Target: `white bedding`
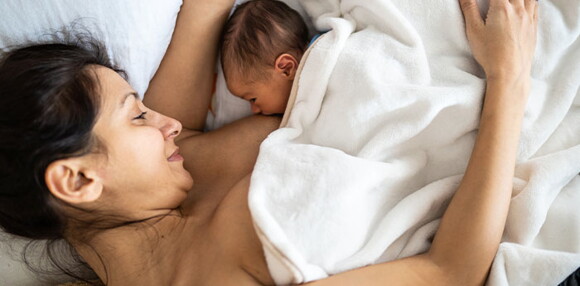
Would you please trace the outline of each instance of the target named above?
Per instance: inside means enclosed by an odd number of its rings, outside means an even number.
[[[46,39],[51,32],[78,19],[107,44],[112,58],[128,72],[131,84],[143,95],[168,45],[181,0],[101,0],[97,1],[81,0],[1,0],[0,5],[0,49],[40,38]],[[454,1],[433,0],[429,2],[405,1],[393,1],[394,7],[374,11],[391,20],[378,26],[379,31],[387,29],[389,35],[404,42],[418,57],[407,62],[400,58],[409,59],[402,46],[391,40],[384,43],[394,45],[394,51],[402,54],[389,54],[388,61],[394,64],[395,78],[381,79],[388,86],[384,90],[391,92],[394,83],[408,84],[409,98],[422,93],[424,89],[444,101],[437,106],[451,111],[454,116],[460,112],[467,117],[453,121],[454,129],[459,120],[464,130],[472,130],[483,86],[479,71],[472,61],[460,30],[450,29],[450,36],[440,31],[459,24],[460,16]],[[538,54],[542,54],[534,71],[534,88],[537,101],[529,106],[524,137],[534,139],[525,141],[520,158],[537,158],[541,155],[549,156],[542,162],[556,161],[555,166],[540,171],[547,177],[561,168],[561,162],[571,161],[571,157],[557,160],[550,156],[561,150],[578,145],[579,107],[578,87],[579,47],[578,40],[580,15],[578,2],[573,0],[542,1],[543,12],[553,16],[542,18],[542,28]],[[580,220],[578,213],[570,213],[570,205],[580,202],[580,181],[577,175],[569,184],[567,174],[559,174],[564,188],[536,187],[532,190],[551,190],[544,195],[555,197],[549,210],[545,204],[536,204],[530,213],[532,225],[524,220],[523,224],[513,220],[510,225],[522,224],[531,234],[509,240],[520,244],[503,244],[490,281],[496,285],[504,285],[504,281],[536,276],[527,273],[553,273],[552,281],[569,273],[578,261],[580,231],[578,227]],[[304,190],[308,196],[313,189],[333,190],[348,189],[349,183],[359,189],[360,183],[349,182],[350,176],[381,176],[384,174],[368,174],[366,169],[354,170],[350,163],[362,166],[373,164],[380,167],[374,171],[392,170],[394,166],[413,162],[404,158],[386,164],[376,159],[368,160],[372,154],[382,153],[378,150],[367,149],[362,157],[348,156],[334,148],[317,147],[304,140],[305,146],[287,139],[324,126],[301,130],[299,120],[317,121],[318,114],[333,114],[331,110],[319,113],[309,100],[320,100],[326,87],[315,82],[321,79],[313,70],[321,66],[331,68],[326,61],[313,59],[306,65],[299,98],[289,127],[272,136],[263,148],[268,149],[276,142],[291,143],[300,152],[308,148],[312,154],[329,154],[330,160],[346,160],[345,172],[337,174],[349,176],[331,181],[323,181]],[[429,162],[443,162],[427,171],[418,171],[425,176],[416,185],[428,184],[434,178],[444,177],[450,172],[459,174],[465,163],[466,148],[473,136],[471,131],[464,134],[456,133],[458,149],[450,147],[443,151],[430,152],[437,157]],[[391,144],[378,147],[393,147],[391,153],[383,153],[381,160],[386,161],[405,152],[412,152],[422,140],[432,140],[429,145],[444,148],[452,135],[444,133],[441,139],[419,132],[412,134],[418,125],[404,126],[413,122],[395,122],[400,142],[394,142],[396,135],[382,134]],[[0,248],[0,285],[46,285],[25,273],[22,263],[10,254],[18,255],[20,243],[16,242],[14,251],[8,251],[12,243],[3,238]],[[330,176],[324,172],[337,172],[339,165],[333,166],[323,157],[319,163],[305,156],[303,165],[313,164],[301,172],[293,173],[301,181],[315,183],[314,177]],[[318,18],[317,27],[322,30],[327,29],[334,22],[320,15],[338,8],[338,1],[305,1],[310,13]],[[311,219],[300,227],[298,219],[295,226],[305,233],[316,227],[335,227],[348,237],[348,229],[336,224],[326,215]],[[389,246],[393,249],[411,249],[415,246],[425,247],[422,233],[416,231],[410,244],[403,244],[412,233],[406,233]],[[429,53],[429,71],[420,70],[417,74],[410,74],[397,78],[398,71],[411,71],[414,63],[425,61],[421,48]],[[542,177],[532,173],[539,168],[529,163],[518,167],[521,187],[528,179]],[[354,121],[321,133],[317,137],[341,138],[346,127],[360,123]],[[342,47],[331,44],[334,39],[328,37],[316,47],[319,52],[340,52]],[[461,92],[455,96],[476,97],[449,108],[450,101],[444,96],[454,94],[454,89]],[[403,217],[411,220],[420,218],[420,214],[409,215],[400,201],[401,216],[397,217],[397,224],[412,223],[398,220]],[[276,269],[276,255],[267,249],[270,265],[276,273],[284,273],[284,267]],[[275,185],[267,188],[280,192],[296,187],[294,182],[282,181],[284,188]],[[290,207],[288,218],[307,217],[308,209],[298,212]],[[435,229],[436,221],[425,219],[426,223],[420,229],[430,233]],[[427,185],[436,189],[438,185],[452,184],[459,179],[452,176],[436,184]],[[560,95],[568,99],[574,97],[574,104],[566,104],[552,98]],[[269,153],[266,149],[259,162],[258,169],[269,166],[264,160]],[[427,111],[442,116],[448,112],[440,112],[432,105],[428,105]],[[288,172],[288,176],[279,179],[291,179],[292,173],[280,164],[278,173]],[[350,137],[344,143],[352,142],[352,146],[346,146],[347,150],[361,149]],[[379,114],[386,114],[389,109],[398,110],[402,109],[395,106],[374,111]],[[559,114],[562,120],[547,120],[545,114]],[[325,240],[312,240],[319,246],[333,241],[335,237]],[[438,201],[427,200],[421,203],[439,208]],[[365,124],[361,137],[374,132]],[[262,237],[267,245],[281,245],[277,242]],[[446,73],[462,75],[456,79],[445,78]],[[532,258],[521,267],[515,260]],[[400,179],[402,175],[394,168],[393,179]],[[285,0],[296,8],[301,8],[295,0]],[[426,132],[440,132],[440,128],[425,128]],[[345,193],[345,203],[356,197]],[[338,253],[328,256],[329,262],[337,257]],[[417,210],[416,201],[406,200]],[[450,193],[453,189],[448,187],[440,193]],[[363,70],[352,69],[353,73],[367,73]],[[302,163],[293,159],[288,166]],[[282,253],[288,253],[289,249],[277,248]],[[548,185],[555,180],[538,181]],[[369,118],[368,122],[375,124],[376,118]],[[527,188],[521,194],[533,194]],[[291,160],[287,155],[278,160]],[[411,98],[407,106],[413,106],[414,102]],[[410,193],[419,187],[410,186]],[[429,127],[435,122],[424,121]],[[401,140],[406,138],[418,138],[411,141]],[[403,142],[410,144],[405,151]],[[430,81],[422,81],[427,74]],[[320,87],[318,91],[307,86]],[[301,203],[302,197],[293,197]],[[404,114],[394,115],[393,120]],[[360,224],[353,217],[353,224]],[[334,195],[324,191],[322,195]],[[524,198],[520,204],[529,202]],[[253,190],[260,189],[254,184]]]
[[[485,85],[484,75],[472,57],[465,35],[463,18],[457,1],[443,0],[420,1],[390,0],[300,0],[319,30],[330,30],[308,51],[293,89],[295,103],[285,117],[284,127],[270,135],[262,145],[252,178],[249,201],[256,228],[263,244],[271,274],[279,284],[298,283],[320,279],[349,269],[417,254],[427,250],[445,207],[461,179],[475,139]],[[531,93],[524,120],[511,205],[503,241],[493,266],[488,285],[555,285],[580,266],[580,216],[576,210],[580,202],[580,52],[580,4],[575,0],[541,0],[540,5],[539,37],[532,76]]]
[[[181,6],[182,0],[119,0],[37,0],[33,1],[19,0],[1,0],[0,5],[0,48],[5,49],[28,42],[53,39],[52,35],[63,27],[75,22],[78,27],[85,27],[94,36],[104,42],[113,61],[127,71],[131,84],[142,97],[152,77],[157,69],[170,41],[177,15]]]

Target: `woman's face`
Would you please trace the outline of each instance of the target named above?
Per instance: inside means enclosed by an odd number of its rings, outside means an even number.
[[[192,176],[183,168],[183,159],[178,153],[174,140],[182,128],[178,121],[146,108],[138,98],[135,92],[125,80],[112,70],[102,67],[96,67],[95,71],[99,82],[102,106],[94,131],[104,147],[103,156],[99,171],[104,187],[102,197],[106,207],[116,211],[122,210],[128,216],[138,219],[148,215],[154,215],[161,210],[173,209],[179,206],[186,197],[193,184]]]

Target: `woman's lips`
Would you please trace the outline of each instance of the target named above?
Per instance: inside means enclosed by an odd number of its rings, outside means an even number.
[[[177,148],[173,154],[168,158],[168,161],[172,162],[175,161],[181,161],[185,159],[179,154],[179,148]]]

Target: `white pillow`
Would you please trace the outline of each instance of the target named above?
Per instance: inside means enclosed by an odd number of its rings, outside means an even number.
[[[163,56],[172,36],[177,15],[181,6],[182,0],[17,0],[0,0],[0,49],[7,50],[14,46],[41,40],[50,40],[52,34],[75,21],[80,26],[84,26],[95,37],[104,42],[113,61],[128,73],[129,81],[139,94],[143,95]],[[46,282],[39,281],[26,270],[26,266],[18,260],[19,254],[22,250],[21,241],[6,238],[0,233],[0,285],[46,285]],[[10,251],[10,244],[14,244],[14,251]]]
[[[115,63],[127,71],[130,83],[141,96],[146,90],[150,80],[157,69],[170,41],[182,0],[63,0],[38,0],[34,1],[18,0],[1,0],[0,6],[0,48],[4,49],[27,42],[50,39],[53,33],[75,21],[81,26],[85,27],[98,39],[102,40],[107,47],[109,54]]]

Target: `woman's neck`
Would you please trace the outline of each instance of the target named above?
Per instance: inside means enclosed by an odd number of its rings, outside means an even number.
[[[154,224],[143,224],[139,226],[130,226],[104,231],[92,238],[87,244],[72,243],[79,253],[107,285],[239,285],[274,284],[269,275],[261,244],[254,230],[250,213],[247,203],[250,175],[235,186],[217,206],[213,204],[196,204],[184,215],[169,215]],[[253,281],[244,284],[240,281]]]
[[[196,221],[190,217],[186,219],[176,213],[164,217],[157,221],[147,222],[102,231],[95,235],[86,243],[81,243],[73,239],[73,245],[77,251],[97,274],[102,281],[109,285],[170,285],[184,253],[181,242],[184,238],[188,238],[188,259],[191,263],[203,265],[201,262],[191,261],[192,259],[205,257],[202,253],[198,255],[190,255],[192,252],[203,252],[203,248],[196,246],[202,246],[209,240],[202,236],[207,233],[206,229],[207,223]],[[195,282],[195,271],[192,271],[191,278]]]

